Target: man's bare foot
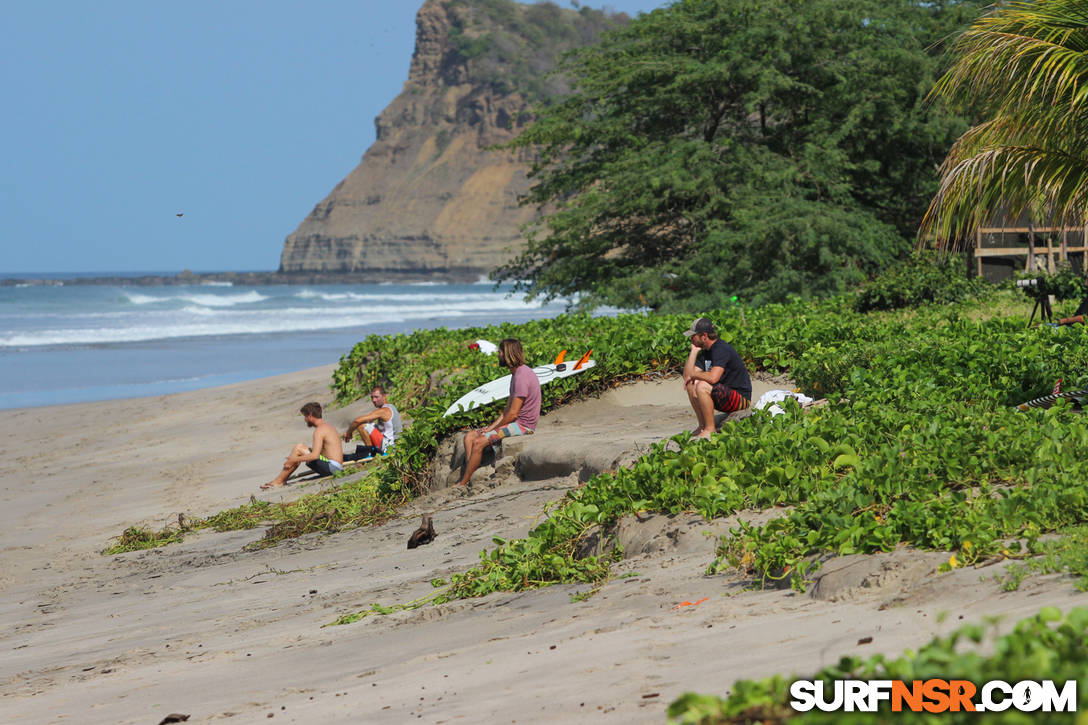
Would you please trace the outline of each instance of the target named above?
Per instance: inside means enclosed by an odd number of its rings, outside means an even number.
[[[285,484],[274,480],[267,483],[260,485],[259,488],[265,490],[277,487],[281,487]]]
[[[708,430],[703,430],[697,431],[695,435],[692,436],[693,439],[710,439],[711,437],[716,431],[712,429]]]

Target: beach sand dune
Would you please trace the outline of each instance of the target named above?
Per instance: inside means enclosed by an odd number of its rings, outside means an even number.
[[[330,366],[274,378],[165,397],[9,411],[0,430],[0,503],[3,516],[0,577],[0,711],[5,722],[156,723],[170,712],[188,713],[192,722],[388,722],[663,722],[666,704],[686,690],[725,693],[736,678],[810,672],[847,654],[895,653],[990,613],[1019,619],[1050,603],[1065,609],[1083,600],[1064,576],[1032,578],[1018,592],[1004,593],[990,577],[1000,566],[934,574],[945,554],[905,551],[832,560],[808,594],[779,589],[749,591],[740,575],[704,576],[716,539],[739,519],[764,520],[775,512],[742,512],[729,520],[706,522],[691,514],[629,518],[618,529],[626,553],[612,580],[586,601],[571,601],[589,586],[561,586],[373,616],[347,626],[323,627],[344,613],[417,599],[433,591],[430,582],[470,567],[494,537],[521,537],[539,520],[546,505],[595,473],[631,461],[652,444],[694,424],[676,380],[640,382],[545,415],[536,436],[508,443],[495,465],[481,469],[468,490],[442,489],[413,501],[400,517],[381,526],[291,540],[261,551],[243,551],[263,530],[195,535],[178,545],[114,556],[97,553],[128,524],[164,525],[183,513],[203,516],[244,502],[273,474],[291,445],[310,436],[294,411],[307,400],[329,401]],[[438,539],[413,551],[404,547],[422,512],[433,513]],[[339,427],[364,409],[354,406],[325,416]],[[295,496],[308,489],[299,486],[260,495],[271,500]]]

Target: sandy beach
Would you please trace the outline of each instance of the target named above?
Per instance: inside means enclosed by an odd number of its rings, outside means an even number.
[[[692,426],[694,419],[676,380],[643,381],[546,414],[535,436],[508,443],[494,466],[480,469],[468,490],[441,489],[415,500],[387,524],[330,535],[310,535],[255,552],[242,550],[264,530],[194,534],[180,544],[110,557],[99,553],[129,524],[160,528],[183,514],[202,517],[258,497],[276,501],[314,490],[303,486],[260,492],[293,444],[311,435],[295,412],[308,399],[329,403],[331,365],[271,378],[176,395],[7,411],[0,426],[0,649],[0,721],[23,723],[157,723],[169,713],[188,713],[193,721],[335,723],[664,722],[666,705],[685,691],[725,694],[735,679],[810,672],[847,654],[899,654],[967,622],[1002,614],[1006,625],[1049,604],[1065,610],[1085,601],[1066,576],[1028,578],[1017,592],[1003,592],[993,578],[1003,565],[935,573],[947,554],[902,550],[885,555],[844,557],[825,564],[809,593],[774,588],[755,592],[739,574],[704,575],[717,540],[737,519],[703,521],[692,513],[624,520],[618,532],[625,556],[596,596],[573,602],[588,586],[558,586],[376,616],[346,626],[322,627],[344,613],[416,599],[432,591],[430,581],[470,567],[494,537],[521,537],[541,518],[544,507],[593,475],[632,462],[653,443]],[[404,548],[423,511],[433,514],[438,539],[413,551]],[[338,428],[370,406],[363,401],[325,415]],[[741,512],[749,520],[765,520],[773,512]]]

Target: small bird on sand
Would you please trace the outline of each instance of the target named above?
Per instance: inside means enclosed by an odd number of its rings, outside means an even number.
[[[437,536],[433,526],[432,517],[427,514],[423,514],[420,527],[410,535],[407,545],[407,549],[413,549],[418,547],[418,546],[431,543]]]

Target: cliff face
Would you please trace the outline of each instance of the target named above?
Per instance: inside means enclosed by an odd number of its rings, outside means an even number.
[[[514,37],[509,30],[497,29],[488,9],[497,6],[494,0],[427,0],[417,15],[416,46],[404,91],[376,118],[377,140],[366,152],[359,166],[333,189],[285,241],[279,271],[392,272],[479,276],[503,263],[524,244],[518,228],[532,218],[533,210],[517,207],[517,197],[527,189],[526,164],[512,154],[486,149],[515,137],[529,107],[527,78],[539,79],[539,68],[522,65],[516,74],[508,61]],[[613,21],[600,15],[578,14],[552,6],[527,7],[510,2],[505,7],[522,14],[518,25],[524,37],[526,11],[532,20],[549,23],[548,14],[582,26],[579,16],[589,17],[594,27]],[[581,36],[564,43],[568,47],[585,42],[597,29],[581,27]],[[553,59],[562,46],[551,52],[536,50],[537,57]]]

